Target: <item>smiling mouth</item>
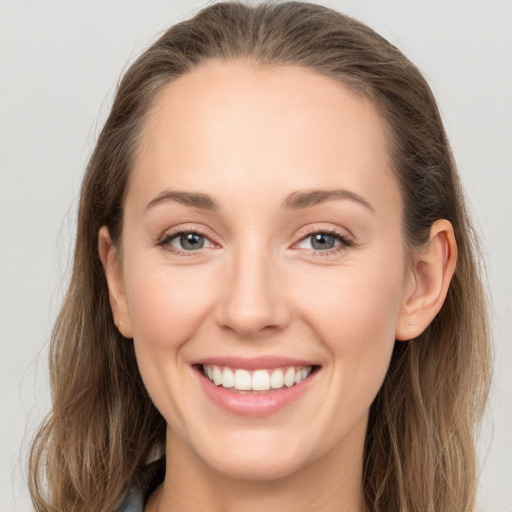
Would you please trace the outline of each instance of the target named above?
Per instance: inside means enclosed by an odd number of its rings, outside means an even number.
[[[236,393],[249,394],[265,393],[293,387],[307,379],[307,378],[320,367],[317,366],[286,366],[278,368],[266,369],[265,368],[252,370],[228,367],[210,364],[206,364],[199,367],[200,372],[215,385]]]

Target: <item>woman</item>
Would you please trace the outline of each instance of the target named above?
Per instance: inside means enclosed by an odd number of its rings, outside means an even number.
[[[322,6],[292,2],[251,7],[234,3],[217,3],[170,29],[130,67],[119,86],[113,106],[90,161],[81,194],[73,278],[53,335],[52,358],[53,408],[32,449],[31,490],[37,510],[229,510],[472,511],[476,484],[474,429],[482,413],[489,381],[488,330],[474,239],[447,139],[432,93],[418,70],[395,48],[366,26]]]

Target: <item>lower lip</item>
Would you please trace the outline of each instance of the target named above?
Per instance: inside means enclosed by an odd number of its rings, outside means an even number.
[[[229,390],[221,386],[217,386],[201,373],[201,371],[197,371],[203,389],[212,402],[228,413],[240,416],[265,416],[275,413],[289,405],[301,397],[308,389],[317,372],[314,372],[303,381],[288,388],[284,387],[276,390],[270,390],[269,392],[254,394],[244,394]]]

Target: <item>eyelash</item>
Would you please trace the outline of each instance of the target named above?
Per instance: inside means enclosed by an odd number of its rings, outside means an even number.
[[[200,249],[189,251],[181,250],[174,247],[170,245],[170,242],[178,237],[183,234],[194,234],[203,237],[208,240],[209,240],[208,236],[198,230],[184,227],[185,228],[179,228],[173,232],[164,234],[162,238],[158,240],[156,245],[162,247],[169,252],[178,256],[182,256],[184,257],[197,255],[197,254]]]
[[[350,247],[354,246],[354,242],[347,236],[334,229],[328,229],[308,228],[301,235],[300,240],[293,245],[295,245],[317,234],[321,234],[334,237],[336,241],[341,242],[336,246],[326,250],[304,249],[304,250],[308,251],[309,255],[316,257],[326,257],[338,254]]]
[[[354,242],[347,236],[333,229],[326,229],[310,228],[305,231],[294,245],[299,243],[314,235],[319,234],[333,236],[340,244],[332,248],[324,250],[304,249],[311,255],[317,257],[325,257],[340,253],[350,247],[354,246]],[[203,237],[211,242],[207,235],[198,230],[187,228],[179,228],[171,233],[167,233],[157,241],[156,245],[163,248],[171,253],[181,257],[195,256],[201,249],[188,251],[177,249],[169,243],[183,234],[194,234]]]

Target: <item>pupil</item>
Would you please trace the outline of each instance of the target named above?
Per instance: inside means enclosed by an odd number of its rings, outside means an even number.
[[[312,245],[314,249],[328,249],[333,248],[335,244],[335,240],[333,236],[327,234],[317,233],[313,237]]]
[[[204,244],[204,240],[202,236],[195,233],[189,233],[180,235],[180,240],[181,246],[185,249],[193,250],[202,248]]]

